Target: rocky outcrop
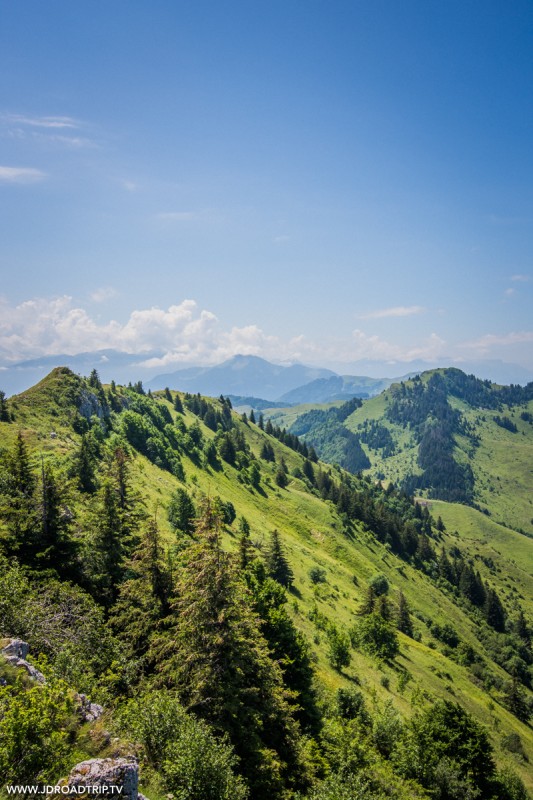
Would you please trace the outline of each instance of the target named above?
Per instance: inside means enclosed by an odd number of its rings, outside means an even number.
[[[120,800],[146,800],[138,791],[138,761],[132,757],[92,759],[77,764],[71,771],[68,777],[60,783],[63,788],[61,795],[65,797],[64,786],[72,787],[72,797],[77,797],[81,794],[80,787],[107,787],[104,796],[120,798]]]
[[[19,668],[23,668],[31,678],[42,684],[47,683],[44,675],[28,662],[26,658],[29,652],[29,645],[21,639],[10,639],[7,644],[0,651],[0,653],[9,665]]]
[[[92,722],[98,719],[103,714],[104,709],[101,705],[91,702],[89,698],[84,694],[77,694],[76,699],[78,702],[78,712],[82,722]]]

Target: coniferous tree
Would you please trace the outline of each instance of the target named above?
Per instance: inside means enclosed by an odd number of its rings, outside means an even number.
[[[45,569],[54,569],[61,575],[67,577],[73,577],[77,571],[75,561],[78,548],[77,544],[70,535],[71,521],[71,515],[63,506],[63,500],[57,479],[49,463],[42,463],[41,478],[38,490],[38,511],[39,527],[37,545],[35,556],[35,565]]]
[[[186,490],[182,488],[178,488],[173,494],[167,511],[168,519],[174,531],[180,531],[186,534],[192,534],[194,527],[194,521],[196,514],[196,509],[192,499]]]
[[[271,535],[269,547],[266,557],[267,570],[270,576],[280,584],[286,588],[290,588],[293,582],[293,573],[282,547],[278,530],[274,530]]]
[[[78,485],[81,491],[92,494],[97,490],[96,470],[96,464],[97,448],[94,438],[89,434],[83,433],[81,437],[80,445],[74,456],[73,473],[77,477]]]
[[[397,629],[406,635],[412,638],[413,636],[413,627],[408,603],[402,591],[400,591],[398,600],[397,623]]]
[[[179,393],[176,393],[175,397],[174,398],[174,408],[178,413],[183,414],[184,412],[183,404]]]
[[[34,495],[37,483],[32,469],[26,444],[19,430],[14,444],[12,452],[7,455],[4,466],[0,475],[0,517],[6,525],[6,531],[2,538],[2,544],[5,551],[8,555],[16,555],[22,563],[27,564],[32,560],[35,554],[37,532],[38,528],[36,499]]]
[[[253,409],[250,410],[249,421],[254,424],[256,423],[256,421],[255,415]]]
[[[0,390],[0,422],[10,422],[11,418],[9,411],[8,404],[6,397],[5,391]]]
[[[164,392],[164,396],[166,400],[170,403],[172,403],[172,396],[170,391],[168,387],[165,387]]]
[[[281,488],[286,488],[289,481],[285,470],[280,465],[276,471],[275,480],[276,485]]]
[[[227,733],[241,760],[241,769],[250,784],[253,797],[262,800],[281,794],[283,784],[296,785],[303,782],[305,769],[298,751],[300,737],[283,683],[281,669],[270,657],[267,644],[260,632],[257,616],[252,612],[249,592],[232,567],[232,559],[222,551],[220,544],[221,521],[213,511],[210,501],[206,501],[197,525],[197,539],[189,548],[177,582],[173,611],[166,630],[154,642],[152,652],[161,685],[176,688],[182,701],[191,712],[205,719],[218,731]]]
[[[120,584],[117,601],[114,606],[110,620],[112,627],[123,643],[130,658],[138,658],[144,656],[148,648],[150,638],[158,622],[168,613],[172,582],[170,567],[166,558],[161,538],[156,521],[153,519],[148,522],[132,555],[125,565],[129,578]]]
[[[501,602],[497,593],[487,583],[485,594],[485,601],[483,611],[487,623],[495,630],[501,632],[505,631],[505,612]]]

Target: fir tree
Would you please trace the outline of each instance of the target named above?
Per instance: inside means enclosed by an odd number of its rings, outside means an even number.
[[[256,421],[255,415],[253,409],[250,410],[249,421],[254,424],[256,423]]]
[[[166,400],[170,403],[172,403],[172,396],[170,391],[168,387],[165,387],[164,392],[164,396]]]
[[[31,563],[35,555],[37,544],[38,530],[37,503],[35,495],[37,482],[32,469],[26,444],[20,430],[15,440],[12,452],[8,454],[1,478],[0,507],[0,518],[6,523],[6,531],[2,538],[3,546],[8,555],[16,555],[24,565]]]
[[[211,504],[207,501],[197,525],[197,540],[189,547],[177,584],[172,616],[169,620],[166,632],[155,641],[152,651],[158,670],[160,684],[176,688],[188,710],[205,719],[218,731],[227,733],[241,760],[241,768],[250,783],[254,799],[266,800],[281,793],[283,783],[296,785],[302,782],[304,770],[299,753],[299,734],[282,680],[281,668],[270,658],[267,644],[260,632],[259,621],[251,609],[251,596],[234,571],[231,558],[222,551],[220,544],[221,520],[214,514]]]
[[[38,505],[39,533],[35,558],[35,565],[45,569],[54,569],[63,577],[74,577],[77,572],[75,561],[78,548],[77,544],[70,535],[71,521],[71,514],[63,506],[63,500],[56,477],[49,463],[42,462],[41,479],[38,491]]]
[[[5,391],[0,390],[0,422],[10,422],[11,418],[9,411],[8,404],[6,397]]]
[[[271,535],[270,545],[266,557],[267,570],[270,576],[280,584],[286,588],[290,588],[293,582],[293,573],[288,561],[283,551],[278,530],[274,530]]]
[[[150,520],[141,535],[140,542],[133,552],[131,557],[125,564],[129,578],[119,586],[118,599],[113,608],[110,620],[112,627],[120,638],[129,658],[138,658],[144,656],[148,648],[150,638],[158,622],[168,614],[172,580],[170,567],[165,555],[160,534],[155,520]]]
[[[84,433],[81,437],[80,445],[74,456],[73,473],[77,477],[78,485],[81,491],[92,494],[97,490],[96,472],[96,462],[97,450],[95,440],[90,434]]]
[[[400,591],[398,599],[397,622],[397,629],[406,635],[412,638],[413,636],[413,629],[409,606],[405,597],[402,591]]]
[[[176,394],[174,398],[174,408],[178,413],[183,414],[184,410],[181,398],[179,393],[176,393]]]
[[[192,534],[194,529],[194,521],[196,514],[194,502],[185,489],[179,487],[173,494],[167,511],[168,519],[174,531],[179,531],[186,534]]]

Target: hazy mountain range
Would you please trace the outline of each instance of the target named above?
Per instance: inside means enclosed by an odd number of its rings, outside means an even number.
[[[125,384],[141,380],[148,388],[156,389],[165,387],[216,396],[222,393],[290,403],[323,402],[338,399],[348,399],[353,396],[373,397],[399,378],[415,374],[434,367],[458,366],[465,372],[503,384],[517,383],[524,384],[533,380],[533,373],[520,366],[498,361],[484,361],[455,364],[450,362],[435,364],[419,361],[391,363],[367,360],[344,364],[332,364],[330,369],[300,364],[285,365],[272,363],[253,355],[237,355],[216,366],[190,366],[159,375],[158,368],[145,366],[148,360],[162,355],[158,353],[131,354],[111,349],[72,355],[60,354],[0,365],[0,388],[9,395],[22,391],[40,380],[55,366],[65,366],[82,375],[87,375],[96,367],[102,381],[107,382],[113,379],[118,383]]]

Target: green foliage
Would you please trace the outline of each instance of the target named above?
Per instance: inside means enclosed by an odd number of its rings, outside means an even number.
[[[141,744],[147,764],[160,772],[165,790],[172,793],[176,800],[247,800],[248,791],[242,778],[234,774],[239,762],[226,737],[217,738],[207,724],[186,713],[174,692],[155,690],[129,702],[120,713],[121,727],[125,735]]]
[[[490,786],[495,770],[492,749],[487,733],[459,704],[439,700],[426,710],[414,716],[407,726],[405,736],[399,741],[397,750],[394,754],[394,760],[403,775],[417,779],[422,785],[434,790],[437,798],[457,800],[476,789],[480,789],[483,797],[491,797]]]
[[[349,636],[343,631],[332,625],[327,631],[328,645],[328,658],[334,669],[340,671],[343,667],[347,667],[351,663],[350,642]]]
[[[377,612],[374,612],[362,617],[355,626],[351,629],[350,634],[354,646],[374,657],[385,660],[393,660],[399,651],[399,644],[397,635],[391,623],[386,620]]]
[[[323,569],[317,566],[313,566],[309,571],[309,577],[312,583],[317,584],[326,582],[326,570]]]
[[[194,520],[196,516],[196,509],[192,499],[186,490],[180,487],[173,494],[167,510],[167,516],[173,530],[190,535],[194,530]]]
[[[284,781],[296,784],[305,782],[305,770],[299,750],[300,737],[283,683],[280,667],[271,659],[266,641],[260,633],[247,589],[238,576],[231,561],[220,549],[220,521],[210,503],[206,502],[197,529],[198,540],[187,549],[185,562],[179,576],[173,605],[174,615],[169,619],[166,631],[154,641],[152,653],[159,675],[159,683],[176,688],[182,702],[220,731],[227,733],[240,758],[243,772],[249,781],[254,798],[268,797],[280,789]]]
[[[12,783],[55,782],[68,768],[71,755],[71,744],[75,728],[75,718],[73,714],[73,700],[65,683],[59,682],[43,686],[35,686],[24,691],[18,687],[0,686],[0,783]]]
[[[272,531],[268,550],[266,556],[266,563],[268,572],[271,577],[287,589],[291,587],[293,580],[293,573],[282,547],[279,532],[276,530]]]

